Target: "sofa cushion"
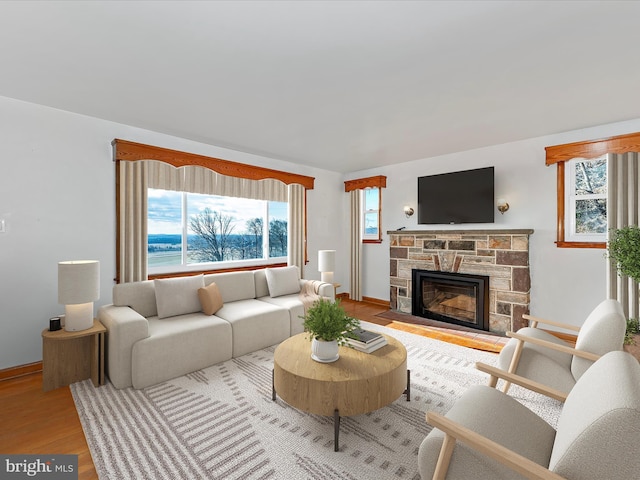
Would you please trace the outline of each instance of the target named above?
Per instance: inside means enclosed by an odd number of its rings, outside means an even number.
[[[158,318],[164,318],[202,311],[198,294],[198,289],[204,287],[203,275],[195,275],[197,276],[180,277],[154,280],[156,299],[158,314]]]
[[[234,358],[281,342],[290,336],[290,315],[288,309],[254,299],[248,299],[231,302],[225,302],[224,306],[217,312],[215,316],[223,319],[230,323],[232,328],[232,339],[233,343],[232,354]]]
[[[154,284],[154,280],[145,280],[147,281],[119,283],[113,286],[113,304],[116,306],[128,306],[144,317],[157,316],[157,305]]]
[[[233,272],[218,273],[205,275],[204,280],[205,285],[212,283],[216,283],[220,292],[224,303],[233,302],[239,300],[252,299],[256,298],[255,291],[256,293],[253,272],[249,271],[237,271]]]
[[[268,268],[265,271],[270,297],[278,297],[284,295],[288,295],[300,292],[299,271],[297,266],[289,266],[291,267]]]
[[[144,388],[230,359],[232,354],[232,330],[229,323],[215,316],[208,316],[201,312],[197,312],[168,319],[149,318],[149,337],[135,343],[132,350],[132,386],[137,389]]]
[[[285,295],[273,298],[267,295],[259,298],[258,300],[278,306],[286,309],[289,311],[290,321],[290,336],[291,336],[304,332],[303,319],[300,317],[304,316],[304,306],[298,294],[293,294],[289,295]]]
[[[218,311],[223,306],[223,302],[221,294],[215,282],[198,289],[198,295],[203,312],[208,315],[212,315]]]

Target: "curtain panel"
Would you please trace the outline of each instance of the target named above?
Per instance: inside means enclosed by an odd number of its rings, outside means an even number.
[[[351,214],[350,235],[350,244],[351,248],[350,255],[351,260],[350,265],[350,299],[357,301],[362,301],[362,295],[361,287],[362,277],[362,267],[361,263],[362,251],[362,220],[363,198],[363,190],[360,189],[350,190],[350,210]]]
[[[117,179],[119,199],[117,207],[118,213],[118,223],[117,227],[118,247],[116,254],[117,260],[117,283],[141,281],[147,279],[147,195],[148,181],[147,162],[118,162],[117,169]]]
[[[640,181],[640,164],[638,151],[619,154],[607,154],[608,170],[607,230],[622,228],[631,225],[638,225],[640,214],[640,193],[639,189]],[[607,271],[607,290],[608,298],[619,300],[622,305],[627,318],[639,318],[639,284],[629,277],[618,275],[617,266],[613,260],[609,260]]]
[[[306,209],[305,202],[305,188],[297,184],[292,184],[288,186],[288,216],[289,230],[287,252],[288,250],[288,266],[298,266],[301,276],[303,276],[303,269],[305,262],[305,213]]]

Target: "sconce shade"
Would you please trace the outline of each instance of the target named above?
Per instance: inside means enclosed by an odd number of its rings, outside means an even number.
[[[88,261],[66,261],[58,263],[58,302],[65,305],[65,330],[70,331],[86,330],[93,325],[93,302],[99,298],[100,291],[99,274],[99,261],[90,260]]]
[[[329,283],[333,283],[333,273],[335,269],[335,250],[320,250],[318,253],[318,269],[321,273],[321,280]]]
[[[411,217],[414,213],[414,209],[411,207],[407,205],[408,206],[404,206],[403,210],[405,215],[407,218]]]
[[[509,205],[505,199],[500,197],[497,201],[497,208],[500,212],[502,214],[509,210]]]

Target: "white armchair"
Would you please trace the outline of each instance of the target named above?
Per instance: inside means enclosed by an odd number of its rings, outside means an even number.
[[[575,326],[526,315],[524,317],[530,321],[530,325],[515,332],[506,332],[511,339],[504,347],[498,357],[498,367],[503,370],[529,379],[542,385],[549,387],[550,396],[563,400],[586,370],[602,355],[611,351],[622,350],[626,328],[626,319],[621,305],[618,301],[609,299],[601,302],[588,316],[581,328]],[[548,332],[537,327],[540,323],[577,332],[577,340],[574,347]],[[497,382],[496,376],[492,375],[490,385],[495,387]],[[503,392],[508,392],[510,383],[507,379]],[[479,368],[488,371],[485,365],[480,364]]]
[[[426,421],[435,427],[422,442],[418,456],[421,479],[478,480],[521,479],[624,480],[637,477],[640,470],[640,457],[637,453],[637,441],[640,436],[640,363],[627,352],[615,351],[602,356],[578,381],[567,397],[558,421],[557,430],[513,398],[489,386],[478,385],[471,388],[458,400],[445,416],[429,412]],[[511,375],[511,380],[518,384],[521,377]]]

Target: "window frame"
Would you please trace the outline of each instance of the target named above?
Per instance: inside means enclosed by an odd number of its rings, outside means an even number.
[[[386,188],[386,176],[379,175],[370,177],[362,178],[346,181],[344,182],[345,186],[345,192],[349,192],[355,190],[364,190],[368,188],[377,188],[379,192],[378,201],[378,234],[377,238],[365,238],[364,233],[364,220],[366,212],[365,207],[366,200],[362,199],[362,215],[361,219],[362,231],[362,244],[377,244],[382,243],[382,188]]]
[[[565,162],[565,216],[564,220],[565,232],[565,239],[569,243],[584,243],[593,244],[606,243],[607,232],[599,234],[581,234],[575,233],[576,221],[576,205],[578,200],[595,199],[604,199],[606,203],[608,199],[608,194],[597,194],[579,195],[575,194],[577,173],[576,166],[579,163],[592,162],[601,160],[605,161],[608,176],[608,168],[609,162],[606,155],[601,156],[588,159],[582,158],[575,158]]]
[[[584,242],[566,241],[565,236],[565,162],[577,158],[594,159],[610,153],[615,154],[620,154],[629,152],[640,151],[640,133],[632,133],[602,139],[577,142],[545,147],[546,157],[545,162],[546,166],[557,164],[557,239],[555,243],[558,248],[589,248],[606,249],[606,242]]]
[[[363,194],[365,197],[363,200],[362,219],[362,243],[381,243],[382,239],[381,216],[382,189],[378,187],[369,187],[363,190]],[[377,213],[377,222],[378,228],[377,235],[366,235],[366,220],[367,214],[375,213],[373,212]],[[377,209],[367,210],[366,208],[366,190],[378,189],[378,196]]]
[[[195,263],[189,263],[186,261],[188,256],[187,239],[189,232],[188,197],[192,192],[174,190],[180,197],[180,208],[182,213],[181,220],[181,263],[177,265],[158,266],[154,267],[149,265],[148,248],[147,251],[147,269],[149,278],[159,278],[159,276],[169,275],[173,274],[180,275],[185,273],[219,271],[232,271],[238,269],[246,269],[271,267],[274,265],[286,265],[287,260],[287,256],[254,258],[248,259],[216,261]],[[263,229],[263,254],[264,252],[264,247],[268,246],[269,226],[268,227],[269,213],[268,200],[255,200],[266,202]],[[161,189],[149,188],[146,190],[163,190]],[[222,197],[232,199],[235,197],[222,196]],[[147,208],[147,219],[149,214],[149,208]],[[221,196],[212,194],[211,196]]]

